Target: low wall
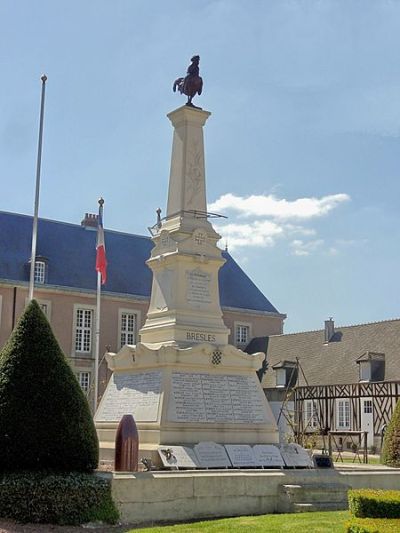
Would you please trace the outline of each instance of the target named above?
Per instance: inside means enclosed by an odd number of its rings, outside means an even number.
[[[174,471],[143,472],[133,473],[112,473],[112,487],[113,497],[121,514],[121,519],[124,523],[147,524],[166,521],[176,522],[203,518],[261,514],[283,512],[286,504],[282,499],[281,486],[288,484],[324,484],[341,483],[352,488],[367,488],[400,489],[400,469],[376,468],[364,468],[348,468],[328,470],[264,470]]]

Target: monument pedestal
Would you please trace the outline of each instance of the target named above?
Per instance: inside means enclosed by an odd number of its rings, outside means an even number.
[[[116,428],[123,414],[133,414],[139,433],[140,455],[156,459],[156,450],[161,445],[193,445],[203,441],[211,441],[222,444],[262,444],[278,442],[278,433],[275,421],[256,374],[264,357],[262,353],[249,355],[229,345],[219,347],[206,343],[183,349],[173,346],[163,346],[155,350],[141,344],[134,346],[125,345],[118,354],[107,354],[107,361],[113,374],[95,416],[95,420],[100,442],[101,460],[112,460]]]

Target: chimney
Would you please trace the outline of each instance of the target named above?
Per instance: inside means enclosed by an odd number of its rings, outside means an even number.
[[[327,320],[325,320],[325,344],[328,344],[332,339],[335,333],[334,325],[334,321],[332,317],[331,317]]]
[[[86,229],[97,229],[98,223],[98,215],[96,214],[89,213],[85,213],[85,216],[81,222],[81,226],[85,228]]]

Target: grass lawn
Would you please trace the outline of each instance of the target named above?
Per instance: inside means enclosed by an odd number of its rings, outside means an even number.
[[[220,532],[239,533],[249,532],[254,533],[279,533],[283,532],[294,533],[344,533],[344,524],[350,517],[349,511],[338,511],[336,512],[316,512],[293,514],[273,514],[257,516],[248,516],[233,518],[212,520],[200,522],[183,524],[168,526],[161,526],[131,530],[129,533],[137,533],[137,531],[143,531],[143,533],[195,533],[199,532],[203,533],[207,532],[218,533]]]
[[[343,457],[343,461],[336,461],[337,456],[334,452],[333,456],[334,464],[338,466],[342,463],[346,463],[347,464],[352,463],[357,464],[361,464],[357,458],[355,460],[351,457],[345,456]],[[368,464],[371,464],[376,465],[381,464],[380,459],[377,457],[369,457],[368,460]]]

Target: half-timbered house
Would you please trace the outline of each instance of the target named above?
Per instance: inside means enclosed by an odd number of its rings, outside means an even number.
[[[279,424],[282,441],[293,433],[299,438],[305,435],[322,435],[331,432],[341,433],[340,442],[344,449],[352,444],[351,434],[367,432],[368,448],[380,447],[382,429],[390,420],[394,407],[400,396],[400,319],[342,327],[336,327],[331,319],[326,321],[323,330],[277,335],[264,338],[265,351],[267,355],[268,369],[263,379],[263,387]]]

